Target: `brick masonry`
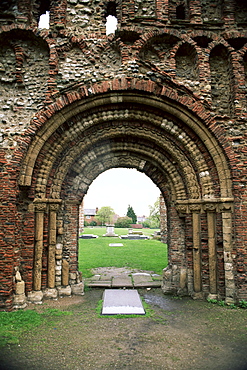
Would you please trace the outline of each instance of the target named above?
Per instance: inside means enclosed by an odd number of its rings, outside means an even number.
[[[34,261],[41,262],[42,291],[47,288],[51,251],[55,244],[55,287],[61,287],[63,277],[62,266],[69,262],[69,282],[71,286],[80,282],[77,263],[78,215],[79,205],[92,181],[105,170],[116,167],[133,167],[147,174],[161,190],[167,211],[166,237],[169,245],[169,265],[164,274],[164,291],[201,297],[215,295],[228,301],[247,300],[246,270],[247,266],[246,234],[247,220],[246,198],[247,42],[247,6],[242,2],[231,0],[216,6],[213,0],[193,0],[188,3],[179,0],[104,2],[100,0],[51,0],[49,9],[46,1],[13,0],[0,3],[0,162],[1,179],[0,194],[0,309],[11,309],[16,288],[16,273],[20,272],[27,293],[33,290],[34,275],[40,273]],[[115,34],[106,35],[105,25],[108,14],[118,18],[118,28]],[[39,15],[50,10],[50,30],[38,28]],[[42,221],[42,241],[38,234],[37,219]],[[51,226],[52,211],[56,212],[56,227]],[[42,246],[41,257],[37,256],[38,245]],[[215,236],[209,226],[209,222],[214,224]],[[37,218],[37,212],[42,212],[42,216]],[[195,282],[197,275],[202,278]]]

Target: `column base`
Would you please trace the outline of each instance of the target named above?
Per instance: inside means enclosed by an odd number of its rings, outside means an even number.
[[[71,296],[71,291],[72,293],[71,286],[69,285],[65,287],[57,287],[57,289],[59,297],[67,296]]]
[[[205,298],[204,293],[202,292],[193,292],[192,294],[192,298],[195,300],[204,300]]]
[[[77,284],[72,284],[71,286],[71,290],[73,295],[84,295],[84,282],[81,282]]]
[[[38,304],[42,304],[43,296],[43,292],[41,291],[30,291],[32,292],[28,292],[28,296],[27,298],[30,303]]]
[[[15,294],[13,300],[13,309],[23,309],[27,307],[27,299],[25,294],[23,293],[21,294]]]
[[[58,292],[56,288],[48,288],[42,293],[44,294],[44,298],[53,299],[57,299],[58,297]]]
[[[210,300],[218,300],[218,295],[217,294],[213,294],[209,293],[207,299]]]

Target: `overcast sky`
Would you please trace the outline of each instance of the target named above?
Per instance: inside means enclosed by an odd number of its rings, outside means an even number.
[[[110,15],[107,17],[106,26],[106,34],[108,35],[115,32],[117,25],[117,21],[116,17]],[[46,13],[41,15],[40,18],[38,27],[40,28],[44,28],[49,29],[49,13],[47,10]]]
[[[160,191],[146,175],[134,169],[118,168],[106,171],[97,177],[93,182],[84,198],[84,208],[89,209],[99,207],[108,206],[112,207],[116,214],[120,216],[126,216],[128,205],[132,206],[137,216],[149,216],[149,205],[153,205],[159,196],[160,195]]]

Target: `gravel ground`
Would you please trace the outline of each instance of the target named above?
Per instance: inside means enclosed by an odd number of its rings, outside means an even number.
[[[109,370],[113,369],[150,370],[189,370],[193,369],[228,370],[247,370],[247,310],[239,309],[231,309],[199,301],[195,301],[186,298],[180,299],[164,296],[160,289],[142,289],[138,291],[153,311],[152,317],[141,316],[133,318],[100,317],[96,311],[97,305],[103,294],[103,289],[93,289],[81,297],[62,298],[57,301],[47,301],[41,306],[28,306],[39,311],[49,307],[70,311],[73,315],[53,317],[49,324],[44,324],[22,336],[19,345],[6,346],[1,352],[1,362],[0,369],[17,370],[46,370],[67,369],[73,370],[80,369]]]

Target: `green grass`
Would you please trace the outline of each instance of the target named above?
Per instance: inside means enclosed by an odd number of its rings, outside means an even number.
[[[40,313],[34,310],[24,310],[9,312],[0,312],[0,347],[9,344],[18,344],[20,336],[26,331],[32,330],[37,327],[46,322],[49,323],[52,317],[70,314],[69,312],[65,311],[61,311],[57,309],[47,309]]]
[[[101,236],[106,233],[106,228],[86,228],[84,232],[86,234],[94,234],[100,237],[96,239],[79,239],[79,269],[82,273],[84,277],[91,277],[91,269],[99,267],[124,267],[152,271],[158,274],[162,274],[162,269],[167,266],[167,245],[156,240],[122,240],[116,237],[111,238]],[[119,235],[124,235],[128,234],[128,229],[119,229],[115,228],[115,233]],[[152,229],[143,229],[144,235],[151,235],[156,230]],[[125,246],[121,247],[109,247],[109,243],[121,243]]]

